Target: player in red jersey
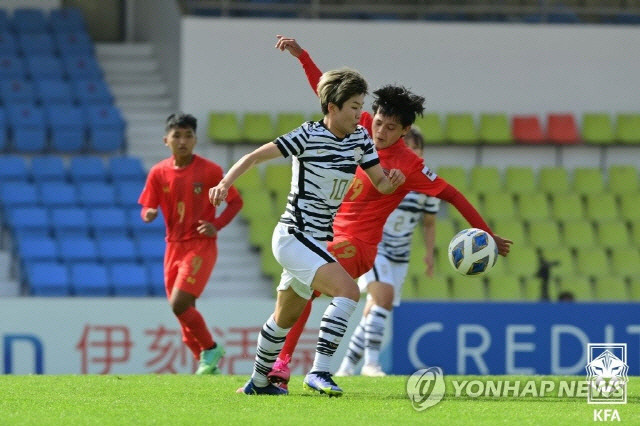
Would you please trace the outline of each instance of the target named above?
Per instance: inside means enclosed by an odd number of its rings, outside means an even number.
[[[202,316],[195,306],[196,300],[205,288],[217,258],[217,246],[216,241],[218,232],[232,220],[244,204],[239,193],[234,187],[230,187],[226,209],[216,218],[216,208],[208,201],[208,188],[217,185],[223,177],[223,171],[220,166],[193,153],[196,142],[197,119],[190,114],[171,114],[166,120],[165,145],[171,150],[172,156],[152,166],[138,202],[142,205],[141,216],[145,222],[152,222],[158,216],[158,205],[162,210],[166,227],[166,247],[164,263],[165,290],[172,309],[181,326],[183,340],[200,364],[195,374],[218,374],[217,364],[225,352],[224,348],[215,342]]]
[[[382,165],[384,169],[401,169],[407,180],[393,194],[382,195],[366,181],[362,170],[358,167],[354,180],[337,213],[334,223],[334,238],[327,247],[349,274],[355,279],[367,272],[373,266],[386,219],[410,191],[414,191],[437,197],[450,203],[464,216],[471,226],[485,230],[494,237],[500,254],[504,256],[508,254],[512,241],[500,237],[492,233],[489,227],[476,210],[459,191],[424,165],[424,160],[407,147],[402,138],[409,130],[417,114],[422,114],[424,99],[399,86],[387,85],[374,92],[373,116],[365,112],[361,114],[360,124],[365,127],[373,139]],[[310,312],[311,298],[304,311],[287,336],[286,342],[269,376],[272,383],[287,383],[289,378],[288,364]],[[276,47],[282,51],[287,50],[300,61],[312,89],[316,91],[317,83],[322,73],[305,50],[301,48],[295,39],[279,35]]]

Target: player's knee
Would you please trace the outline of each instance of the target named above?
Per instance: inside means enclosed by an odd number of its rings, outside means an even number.
[[[348,298],[355,301],[359,301],[360,295],[360,291],[358,286],[352,281],[348,281],[341,285],[337,286],[337,288],[335,292],[334,297],[343,297]]]

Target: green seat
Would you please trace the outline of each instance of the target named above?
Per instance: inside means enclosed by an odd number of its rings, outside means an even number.
[[[253,191],[264,190],[264,187],[261,175],[259,169],[256,167],[252,167],[235,180],[234,186],[244,194],[247,191]]]
[[[264,184],[266,189],[275,195],[278,194],[288,194],[291,183],[291,164],[287,163],[277,164],[279,163],[270,163],[265,166],[264,175]]]
[[[425,272],[426,268],[424,260],[426,253],[426,249],[422,229],[418,228],[413,232],[410,250],[410,256],[408,268],[408,273],[413,275],[418,279],[426,278]],[[438,232],[438,228],[436,226],[436,236]]]
[[[493,192],[498,192],[503,190],[503,183],[501,174],[498,168],[494,166],[476,166],[471,169],[469,183],[470,181],[470,189],[475,192],[481,194],[485,194]]]
[[[276,115],[276,136],[283,135],[299,127],[302,123],[306,121],[305,114],[297,112],[281,112]]]
[[[567,170],[561,167],[549,166],[541,168],[538,173],[538,184],[539,190],[545,193],[554,195],[555,194],[566,194],[570,188]]]
[[[448,245],[447,248],[442,249],[438,248],[435,258],[434,267],[436,274],[446,276],[450,276],[458,273],[455,272],[448,259]],[[419,271],[415,271],[420,276],[426,278],[424,272],[424,266],[422,266]],[[418,262],[416,259],[413,267],[416,267],[416,265],[424,265],[423,261]],[[410,261],[410,268],[412,268],[412,261]],[[413,259],[414,252],[411,253]]]
[[[631,233],[630,232],[631,244],[640,247],[640,219],[635,219],[637,220],[633,220],[629,221]]]
[[[521,286],[521,281],[518,276],[510,275],[494,275],[492,270],[486,276],[487,284],[488,298],[493,301],[519,301],[524,299],[523,292]]]
[[[243,121],[243,132],[242,137],[247,143],[261,144],[272,141],[279,135],[276,135],[274,125],[270,113],[262,112],[249,112],[244,114]]]
[[[614,220],[619,217],[618,210],[618,206],[614,194],[608,193],[604,193],[602,194],[587,194],[585,197],[585,209],[586,217],[594,221],[601,221]]]
[[[210,141],[219,144],[224,144],[237,143],[242,141],[241,127],[237,116],[235,112],[212,112],[209,113],[209,118],[207,130],[207,135]]]
[[[513,218],[509,219],[504,219],[495,223],[493,230],[496,234],[504,238],[511,239],[514,243],[514,247],[525,246],[529,243],[526,234],[524,224],[520,220]]]
[[[551,212],[546,194],[538,192],[536,193],[528,194],[524,194],[518,197],[518,214],[521,219],[526,221],[545,220],[551,218]]]
[[[562,227],[563,231],[563,240],[565,245],[571,248],[587,248],[596,246],[596,239],[594,230],[592,225],[589,221],[582,219],[584,220],[577,220],[564,222]]]
[[[419,299],[434,300],[448,300],[451,298],[447,276],[435,273],[433,277],[424,277],[420,280],[417,281],[416,292],[416,297]]]
[[[472,276],[470,277],[457,274],[455,275],[451,275],[452,293],[452,298],[458,301],[481,301],[487,299],[484,277]]]
[[[620,204],[620,208],[619,212],[621,217],[626,220],[631,221],[640,221],[640,193],[632,193],[630,194],[622,194],[619,196]]]
[[[628,246],[626,247],[616,247],[611,249],[611,264],[613,272],[618,275],[631,277],[634,276],[640,276],[640,253],[637,246]]]
[[[529,301],[539,301],[542,295],[541,288],[541,280],[535,276],[523,278],[521,283],[523,294],[524,300]]]
[[[602,276],[600,275],[611,273],[610,263],[604,248],[588,247],[578,247],[576,250],[576,266],[578,273],[587,276]]]
[[[606,145],[615,143],[615,137],[613,124],[611,116],[607,113],[591,112],[587,112],[582,115],[582,125],[581,132],[584,143],[594,145]]]
[[[552,277],[577,274],[574,258],[569,248],[564,246],[560,247],[546,247],[541,250],[543,258],[549,262],[554,262],[558,263],[550,268],[550,273]]]
[[[618,113],[616,119],[616,138],[620,143],[627,144],[640,144],[640,113]]]
[[[249,222],[255,221],[260,224],[265,218],[271,218],[275,216],[275,213],[273,207],[273,200],[269,193],[263,190],[251,190],[243,192],[243,207],[241,210],[241,215]]]
[[[272,254],[271,250],[266,249],[262,249],[260,253],[261,269],[263,274],[273,279],[280,278],[282,271],[282,267],[277,261]]]
[[[560,233],[557,222],[546,220],[541,221],[531,221],[528,225],[528,239],[533,247],[543,249],[549,247],[557,247],[561,245]]]
[[[576,301],[590,301],[594,300],[594,296],[591,282],[586,276],[569,275],[557,278],[557,293],[567,291],[572,293]]]
[[[461,166],[439,166],[437,169],[437,174],[444,179],[450,184],[454,186],[459,191],[466,195],[466,192],[469,186],[467,170]]]
[[[435,237],[435,248],[443,250],[447,250],[450,242],[454,235],[456,235],[459,230],[457,230],[453,222],[450,218],[445,218],[437,216],[436,219],[435,230],[436,228]],[[416,230],[415,235],[420,233]]]
[[[629,283],[629,291],[630,299],[633,301],[640,302],[640,276],[634,276],[636,277],[631,277]]]
[[[611,165],[608,170],[608,188],[610,192],[617,194],[640,193],[640,183],[638,173],[638,171],[635,166],[629,165]]]
[[[273,257],[271,250],[271,243],[273,231],[278,220],[272,216],[258,218],[254,217],[253,216],[249,222],[248,233],[248,239],[251,246],[259,249],[265,252],[270,256]]]
[[[504,113],[481,113],[479,119],[479,138],[482,143],[493,145],[498,145],[511,144],[513,140],[508,114]]]
[[[599,277],[594,282],[594,295],[596,300],[603,301],[611,301],[624,302],[629,301],[630,295],[627,289],[627,284],[625,278],[618,276],[608,275]]]
[[[584,218],[583,205],[582,199],[580,195],[575,193],[570,193],[566,194],[557,194],[552,197],[551,210],[551,214],[554,219],[562,222],[567,221],[576,220]]]
[[[505,181],[504,179],[505,188],[508,192],[519,195],[522,194],[529,194],[535,192],[537,189],[537,185],[535,179],[535,173],[531,167],[509,166],[505,170]]]
[[[467,221],[455,207],[449,203],[445,203],[450,218],[452,218],[457,228],[460,230],[469,228],[471,225]],[[477,210],[481,212],[479,198],[477,194],[473,192],[469,192],[464,194],[466,198]]]
[[[603,192],[605,187],[603,173],[599,168],[585,167],[579,167],[573,170],[573,176],[572,187],[574,191],[580,194],[599,194]]]
[[[422,116],[417,116],[413,126],[416,127],[421,131],[424,139],[425,145],[435,145],[444,143],[445,138],[442,124],[439,113],[426,113]]]
[[[449,143],[459,145],[465,145],[476,144],[478,141],[478,134],[472,113],[447,113],[445,120],[445,138]]]
[[[512,195],[506,192],[492,192],[484,194],[481,213],[483,217],[494,224],[498,224],[505,220],[512,220],[517,217],[515,205]]]
[[[617,221],[603,221],[597,222],[597,241],[600,246],[611,248],[620,246],[625,247],[631,245],[630,234],[626,226],[623,222],[615,220]]]
[[[532,246],[519,246],[514,244],[509,255],[505,258],[501,258],[497,261],[502,261],[507,263],[507,267],[510,274],[519,277],[528,277],[535,276],[539,267],[539,260],[537,252]]]

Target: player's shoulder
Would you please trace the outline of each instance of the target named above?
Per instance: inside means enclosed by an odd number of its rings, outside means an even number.
[[[166,168],[172,168],[172,158],[170,157],[162,160],[161,160],[153,165],[149,170],[149,174],[153,174],[157,173]]]
[[[222,170],[221,166],[215,162],[206,158],[194,154],[194,163],[198,163],[198,166],[202,166],[207,167],[214,170]]]

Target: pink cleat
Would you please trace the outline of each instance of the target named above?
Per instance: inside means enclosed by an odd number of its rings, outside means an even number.
[[[288,384],[290,377],[290,370],[288,365],[292,358],[288,355],[285,355],[284,359],[278,358],[267,376],[268,380],[273,384]]]

